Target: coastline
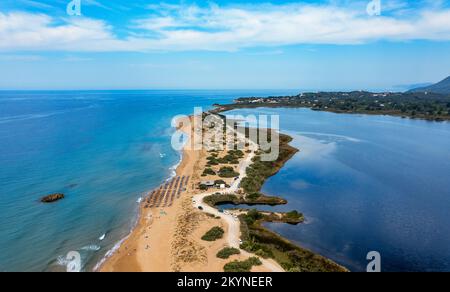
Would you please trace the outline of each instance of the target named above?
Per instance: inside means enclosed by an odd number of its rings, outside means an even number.
[[[139,209],[139,215],[135,226],[128,236],[115,245],[115,248],[108,252],[95,271],[106,272],[166,272],[170,271],[197,272],[223,272],[224,266],[232,260],[237,261],[243,261],[254,255],[244,250],[228,259],[221,259],[216,256],[219,251],[226,247],[235,247],[239,249],[242,232],[239,220],[235,221],[231,215],[225,215],[214,208],[203,204],[203,198],[211,194],[199,192],[196,187],[201,180],[208,179],[202,172],[204,168],[202,163],[207,161],[208,152],[204,149],[200,150],[193,150],[190,144],[186,143],[183,148],[180,161],[176,169],[176,178],[185,177],[191,178],[179,198],[169,205],[162,208],[147,207],[152,195],[144,197]],[[230,192],[237,191],[242,180],[247,178],[246,170],[253,164],[254,151],[248,151],[239,167],[241,175],[237,181],[230,182],[231,188],[222,192]],[[269,258],[260,258],[264,265],[252,267],[251,271],[260,272],[284,271],[279,262]],[[223,229],[227,237],[211,242],[207,242],[200,240],[204,233],[214,227],[219,227]],[[288,156],[284,158],[276,170],[271,176],[276,174],[284,165],[298,150],[285,143],[282,144],[291,148]],[[192,137],[193,129],[189,122],[189,127],[184,125],[178,129]],[[165,185],[172,184],[169,179]],[[285,138],[290,141],[286,135],[280,134]]]
[[[136,221],[127,236],[119,241],[111,250],[106,253],[104,258],[98,263],[94,269],[95,272],[103,272],[108,271],[112,272],[119,271],[117,272],[134,271],[143,271],[134,257],[127,254],[128,259],[124,260],[120,253],[121,248],[128,252],[128,245],[135,245],[137,240],[136,234],[142,232],[145,226],[151,225],[151,222],[142,222],[146,214],[145,203],[146,197],[151,193],[149,192],[144,196],[139,204],[139,208]],[[177,163],[169,168],[172,172],[170,176],[165,180],[163,184],[168,182],[178,175],[183,173],[184,165],[188,163],[186,155],[187,150],[185,148],[179,152],[180,158]],[[118,262],[125,262],[119,265]]]
[[[137,203],[139,204],[138,211],[137,210],[136,218],[131,227],[128,234],[117,242],[116,242],[112,248],[108,250],[105,254],[95,265],[92,272],[101,272],[108,260],[115,255],[115,254],[130,237],[133,233],[137,227],[141,219],[143,210],[142,210],[145,203],[144,201],[147,195],[148,197],[148,192],[139,198]],[[177,176],[177,171],[184,159],[184,150],[179,151],[180,158],[177,163],[169,168],[172,172],[170,176],[163,182],[167,182]]]
[[[229,260],[220,259],[216,257],[217,252],[227,246],[226,238],[212,242],[200,241],[201,236],[208,230],[215,226],[219,226],[228,232],[228,225],[224,222],[192,207],[192,199],[194,194],[194,187],[190,182],[180,198],[174,201],[172,207],[145,209],[147,198],[144,199],[139,208],[138,222],[128,236],[116,245],[120,245],[117,249],[109,251],[102,263],[99,263],[96,271],[101,272],[166,272],[170,271],[199,272],[223,272],[223,267]],[[189,176],[199,180],[202,169],[198,164],[200,160],[206,156],[205,151],[193,150],[186,144],[182,152],[182,158],[176,170],[176,176]],[[266,267],[256,266],[251,271],[262,272],[269,272]],[[235,255],[232,259],[246,260],[246,255]],[[184,127],[180,129],[186,133],[191,133],[192,128]]]
[[[217,105],[216,111],[217,113],[234,110],[245,109],[270,108],[277,108],[304,109],[308,109],[314,111],[331,113],[338,114],[366,115],[371,116],[389,116],[396,117],[404,119],[417,120],[424,120],[429,122],[444,123],[450,123],[450,117],[443,116],[438,118],[432,117],[428,117],[424,115],[418,115],[414,116],[401,113],[393,111],[357,111],[359,112],[342,110],[327,108],[328,109],[322,108],[320,109],[305,105],[281,104],[264,103],[246,104],[240,104],[234,103],[232,104]]]

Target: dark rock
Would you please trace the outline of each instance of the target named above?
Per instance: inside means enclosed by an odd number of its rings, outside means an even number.
[[[41,200],[41,202],[46,203],[52,203],[58,201],[65,198],[64,194],[56,193],[57,194],[53,194],[43,197]]]

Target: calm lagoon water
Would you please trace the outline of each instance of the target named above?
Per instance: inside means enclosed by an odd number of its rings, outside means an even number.
[[[177,114],[192,114],[194,106],[210,107],[217,102],[229,102],[240,96],[267,95],[274,93],[269,91],[101,91],[67,92],[0,92],[0,271],[42,271],[65,270],[63,258],[71,250],[81,252],[85,270],[91,270],[117,242],[127,235],[135,222],[138,206],[137,202],[144,193],[156,187],[171,176],[174,167],[180,160],[180,154],[173,150],[170,145],[172,130],[170,120]],[[41,196],[56,192],[63,192],[68,197],[56,204],[46,205],[38,203]],[[106,234],[104,241],[98,239]]]
[[[170,147],[171,133],[170,121],[175,115],[192,113],[194,105],[209,108],[212,104],[230,102],[239,96],[263,96],[296,93],[291,91],[92,91],[88,92],[0,92],[0,271],[64,271],[64,257],[71,249],[81,252],[85,270],[89,271],[130,231],[136,219],[139,198],[146,192],[156,187],[172,175],[174,165],[179,162],[180,155]],[[263,189],[266,193],[287,197],[289,204],[275,209],[284,210],[299,209],[308,217],[307,224],[297,226],[269,225],[277,232],[354,270],[364,270],[366,253],[372,250],[381,251],[383,270],[450,270],[450,179],[450,124],[419,121],[389,117],[330,114],[301,109],[257,109],[237,112],[280,114],[282,130],[295,137],[293,144],[301,150],[279,174],[270,179]],[[52,192],[64,192],[68,197],[54,205],[39,204],[39,197]],[[99,239],[105,233],[105,240]]]
[[[380,251],[382,259],[382,271],[450,271],[450,123],[440,123],[381,116],[353,115],[316,112],[305,109],[257,109],[233,111],[229,114],[280,114],[281,130],[295,138],[292,145],[301,150],[277,175],[268,180],[263,190],[267,194],[282,196],[289,200],[289,205],[266,209],[288,211],[296,209],[305,213],[307,224],[295,226],[275,224],[267,224],[270,228],[303,246],[329,257],[355,271],[365,271],[367,263],[366,256],[369,251]]]

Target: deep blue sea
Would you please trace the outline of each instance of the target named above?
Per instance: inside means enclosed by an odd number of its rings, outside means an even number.
[[[450,122],[443,123],[384,116],[352,115],[317,112],[306,109],[257,109],[233,111],[229,114],[274,114],[280,116],[281,130],[294,138],[292,145],[301,150],[277,175],[268,180],[262,192],[284,197],[290,202],[285,206],[265,209],[287,211],[295,209],[304,213],[307,219],[306,224],[295,226],[283,224],[267,224],[270,228],[301,245],[339,262],[353,271],[365,271],[368,263],[366,256],[369,251],[378,251],[381,255],[382,271],[450,271]]]
[[[0,92],[0,271],[63,271],[65,254],[73,250],[81,253],[85,271],[89,271],[122,239],[129,233],[136,219],[139,198],[169,178],[181,155],[170,147],[172,130],[170,121],[177,114],[192,114],[194,106],[209,108],[215,103],[231,102],[236,97],[292,94],[296,91],[216,91],[144,91]],[[286,210],[297,209],[305,213],[308,222],[304,226],[270,225],[275,231],[356,271],[365,269],[367,252],[373,250],[381,252],[383,270],[450,270],[450,124],[378,116],[342,115],[299,109],[258,109],[238,112],[245,113],[280,114],[281,129],[296,138],[292,144],[301,150],[280,173],[269,180],[263,189],[266,193],[285,196],[290,204],[275,209]],[[55,204],[45,205],[38,202],[42,195],[63,191],[67,198]],[[105,240],[99,239],[105,233]]]

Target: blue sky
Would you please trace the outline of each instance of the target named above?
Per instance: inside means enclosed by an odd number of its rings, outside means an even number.
[[[366,9],[371,0],[292,1],[157,1],[81,0],[82,16],[69,16],[65,10],[70,0],[1,0],[0,5],[0,89],[270,89],[337,90],[363,89],[374,90],[400,90],[409,85],[436,82],[450,75],[450,1],[428,0],[407,1],[401,0],[381,0],[381,15],[369,15]]]

